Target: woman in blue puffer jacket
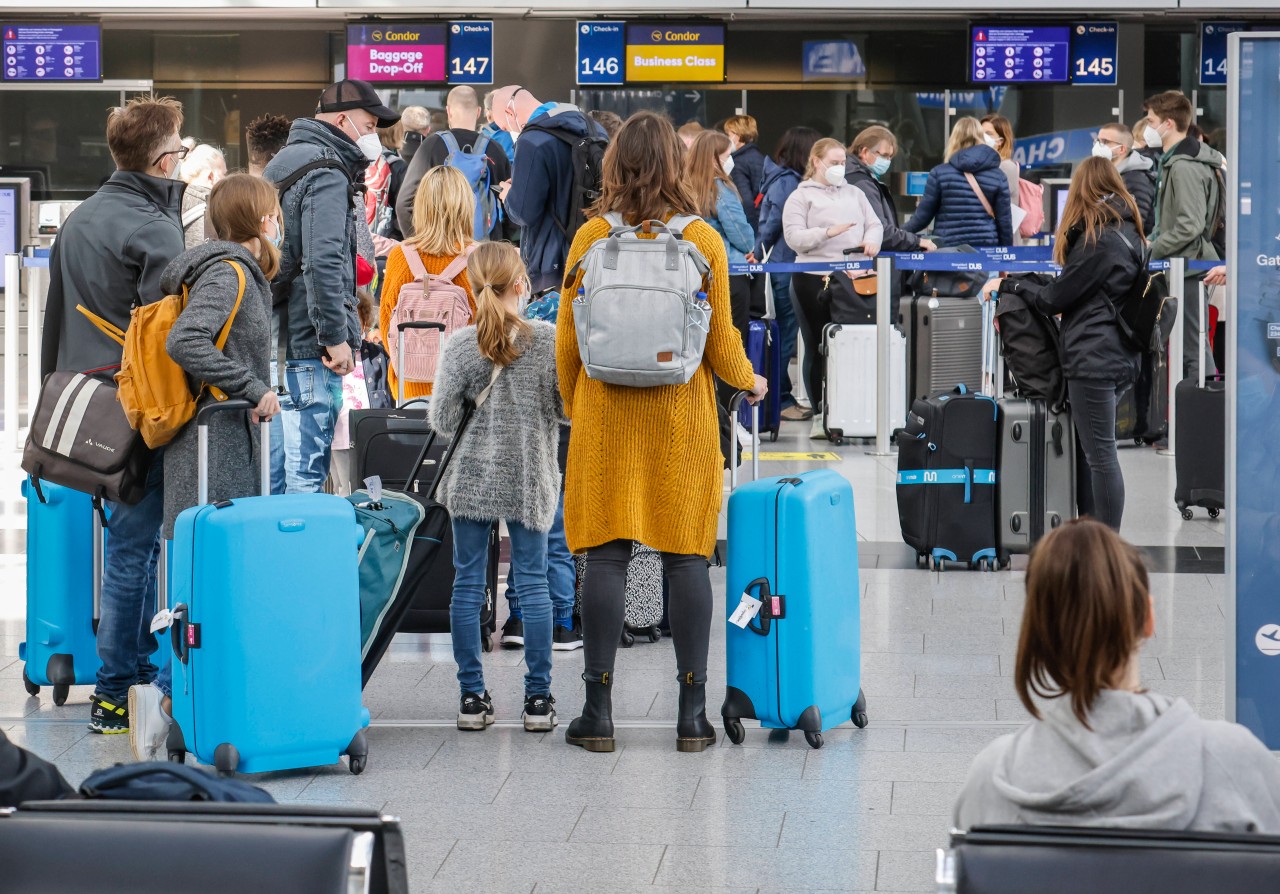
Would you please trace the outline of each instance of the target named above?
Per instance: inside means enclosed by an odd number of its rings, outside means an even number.
[[[914,214],[903,228],[917,234],[933,222],[933,241],[940,246],[970,245],[976,247],[1010,246],[1014,244],[1011,214],[1011,197],[1007,178],[1000,168],[1000,155],[985,143],[980,123],[973,117],[962,117],[955,124],[947,148],[944,163],[931,169],[924,194]]]

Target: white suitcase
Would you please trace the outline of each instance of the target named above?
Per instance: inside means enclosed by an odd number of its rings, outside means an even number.
[[[877,396],[876,325],[828,324],[823,333],[823,351],[827,359],[824,394],[824,427],[830,440],[837,445],[847,438],[868,438],[876,436]],[[895,327],[890,329],[890,429],[902,427],[906,416],[906,339]]]

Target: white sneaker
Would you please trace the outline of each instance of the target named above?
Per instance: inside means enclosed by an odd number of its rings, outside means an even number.
[[[821,440],[827,440],[828,438],[824,428],[824,416],[820,413],[815,413],[812,420],[810,435],[810,439]]]
[[[163,692],[153,684],[143,684],[130,687],[128,698],[130,725],[129,729],[130,745],[135,761],[163,760],[167,736],[172,720],[162,709]]]

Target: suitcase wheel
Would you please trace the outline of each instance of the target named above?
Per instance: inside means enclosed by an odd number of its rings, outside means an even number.
[[[635,642],[635,636],[631,631],[624,628],[620,637],[620,646],[624,648],[631,648]]]
[[[35,696],[39,694],[41,687],[30,680],[25,669],[24,668],[22,675],[22,681],[26,691],[29,696]]]
[[[1193,518],[1193,514],[1192,510],[1188,507],[1184,507],[1181,511],[1181,515],[1184,520],[1190,520]]]
[[[916,558],[916,567],[919,569],[927,569],[929,566],[929,555],[922,553],[917,553]]]
[[[363,729],[357,731],[346,751],[348,758],[348,769],[352,775],[359,775],[366,769],[368,753],[367,740]]]
[[[650,643],[658,643],[662,637],[662,633],[659,627],[654,625],[647,628],[646,632]]]
[[[823,745],[824,742],[822,734],[813,732],[806,731],[804,735],[807,743],[814,749],[820,749]]]
[[[219,775],[229,777],[234,776],[240,762],[240,757],[236,748],[228,743],[221,743],[214,751],[214,765]]]
[[[1210,508],[1208,511],[1209,516],[1211,519],[1215,519],[1219,518],[1220,514],[1220,510],[1215,508]]]
[[[866,710],[866,701],[864,693],[860,690],[858,698],[851,710],[851,719],[855,726],[860,729],[865,729],[869,722]]]
[[[184,764],[186,757],[186,751],[178,751],[170,750],[167,755],[168,761],[173,763]]]
[[[770,435],[770,441],[775,443],[778,439],[780,433],[776,430],[773,430],[769,433]]]
[[[482,650],[487,653],[493,651],[493,643],[489,635],[486,632],[482,637]]]
[[[56,706],[60,706],[64,705],[69,695],[70,684],[53,684],[53,700]]]
[[[740,720],[736,718],[726,718],[724,720],[724,724],[726,735],[733,744],[738,745],[742,744],[745,738],[745,730]]]

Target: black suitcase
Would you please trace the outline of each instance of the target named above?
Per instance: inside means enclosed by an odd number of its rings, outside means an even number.
[[[899,450],[897,497],[903,540],[917,551],[917,561],[943,571],[948,561],[972,568],[993,569],[997,567],[995,497],[997,449],[997,404],[993,398],[974,393],[963,384],[953,390],[914,402],[905,427],[894,433]]]
[[[1220,374],[1206,378],[1203,365],[1198,379],[1184,379],[1177,384],[1174,395],[1176,406],[1175,502],[1184,519],[1189,520],[1194,516],[1190,507],[1199,506],[1208,510],[1210,518],[1217,518],[1225,505],[1225,477],[1226,403],[1225,380]],[[1200,286],[1201,320],[1205,319],[1204,287]],[[1202,327],[1200,349],[1203,354],[1203,331]]]
[[[1168,410],[1170,371],[1168,365],[1168,343],[1176,314],[1176,299],[1167,299],[1157,327],[1152,348],[1141,356],[1138,376],[1132,387],[1119,398],[1117,405],[1116,441],[1118,445],[1131,441],[1138,446],[1153,445],[1165,439],[1168,433]]]

